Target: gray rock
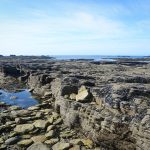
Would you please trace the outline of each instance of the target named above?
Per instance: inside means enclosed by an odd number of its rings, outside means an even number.
[[[24,139],[26,140],[22,140],[17,143],[18,145],[24,147],[29,146],[34,142],[30,139]]]
[[[46,144],[40,143],[36,143],[32,144],[29,148],[28,146],[27,150],[50,150],[50,149]]]
[[[58,142],[60,143],[56,143],[52,148],[54,150],[65,150],[70,148],[71,146],[71,144],[70,143],[66,143]]]
[[[48,126],[49,122],[44,120],[37,120],[32,124],[36,127],[42,129],[44,129]]]
[[[4,142],[4,141],[1,137],[0,139],[0,144],[3,144]]]
[[[47,137],[44,135],[39,135],[37,136],[33,136],[31,139],[36,143],[37,142],[41,142],[42,143],[47,140]]]
[[[59,140],[58,138],[53,138],[49,140],[47,140],[43,143],[50,145],[53,145],[57,143]]]
[[[55,133],[55,132],[56,131],[52,130],[50,131],[44,135],[48,138],[50,138],[54,137]]]
[[[20,138],[21,137],[18,136],[10,138],[5,141],[5,144],[8,145],[16,144],[20,139]]]
[[[51,91],[47,91],[44,93],[44,97],[51,97],[52,96],[52,92]]]
[[[35,110],[39,110],[41,108],[37,106],[32,106],[27,109],[32,111]]]
[[[13,130],[19,133],[26,133],[32,131],[34,128],[33,124],[24,124],[20,125],[17,125],[15,129]]]
[[[47,127],[47,132],[48,132],[56,127],[54,126],[56,125],[51,125]]]
[[[79,90],[77,95],[76,96],[76,101],[81,102],[87,102],[91,100],[90,98],[90,94],[88,88],[87,90],[85,86],[82,86]]]

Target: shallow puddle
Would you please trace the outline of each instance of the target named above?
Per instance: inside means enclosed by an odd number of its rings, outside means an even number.
[[[7,104],[11,105],[15,105],[19,106],[23,108],[27,108],[31,106],[33,106],[39,103],[38,100],[37,100],[33,98],[32,97],[31,93],[27,90],[24,90],[20,92],[7,92],[3,90],[0,90],[0,100],[1,102],[5,102]]]

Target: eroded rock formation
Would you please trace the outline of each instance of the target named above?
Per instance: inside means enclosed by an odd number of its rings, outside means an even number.
[[[45,98],[52,97],[51,106],[61,117],[65,125],[70,129],[81,133],[93,141],[97,147],[106,149],[131,150],[137,149],[138,150],[148,150],[150,146],[150,63],[136,63],[131,61],[127,61],[106,62],[96,63],[92,61],[86,61],[82,60],[78,61],[65,61],[43,60],[33,60],[27,59],[22,62],[11,62],[11,60],[3,63],[1,70],[1,79],[8,77],[14,77],[14,74],[17,73],[16,78],[27,85],[33,93]],[[9,66],[13,70],[19,70],[18,72],[14,71],[5,71],[5,66]],[[38,122],[34,124],[34,128],[38,124],[38,128],[40,125],[44,126],[45,123]],[[66,146],[68,150],[71,146],[69,143]],[[54,148],[58,147],[63,143],[59,143]],[[46,134],[49,136],[54,133],[51,132]],[[43,138],[42,136],[37,138]],[[26,141],[27,143],[32,141]]]

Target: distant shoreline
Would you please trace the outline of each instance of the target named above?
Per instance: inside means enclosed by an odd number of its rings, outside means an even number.
[[[30,56],[22,55],[14,55],[6,56],[0,55],[0,58],[6,59],[10,59],[15,60],[15,59],[20,61],[21,60],[25,60],[30,59],[35,60],[39,59],[37,60],[43,60],[48,59],[46,60],[63,61],[96,61],[101,62],[105,61],[110,62],[120,61],[122,62],[126,61],[131,62],[150,62],[150,56],[132,56],[118,55],[114,56],[110,55],[44,55],[38,56],[34,55],[36,56],[30,55],[32,56],[28,55]]]

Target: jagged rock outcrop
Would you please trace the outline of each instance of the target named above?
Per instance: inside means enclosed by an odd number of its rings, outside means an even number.
[[[17,77],[29,87],[33,93],[40,95],[40,97],[45,98],[51,97],[53,99],[51,107],[54,107],[55,111],[60,114],[65,125],[72,129],[84,134],[88,138],[93,140],[97,146],[105,149],[126,150],[148,150],[150,146],[150,77],[150,65],[147,63],[127,61],[107,62],[101,62],[101,63],[79,60],[81,61],[65,61],[43,60],[24,60],[24,62],[20,62],[19,66],[23,72],[14,72],[18,70],[17,63],[13,65],[12,69],[13,69],[12,73],[7,73],[6,75]],[[56,139],[52,141],[45,141],[48,143],[58,141]],[[52,117],[47,121],[53,122]],[[57,120],[56,124],[62,121],[62,120]],[[60,141],[55,147],[61,145]],[[6,65],[13,63],[8,61]],[[32,108],[33,110],[37,111],[37,108]],[[1,82],[4,78],[1,75]],[[52,131],[48,136],[53,135]],[[31,141],[24,141],[30,144]],[[70,143],[65,144],[69,147]],[[1,119],[3,123],[6,120]],[[15,120],[19,122],[24,120]],[[2,70],[0,74],[4,74]],[[61,137],[66,135],[62,134]],[[40,114],[36,115],[40,117]]]

